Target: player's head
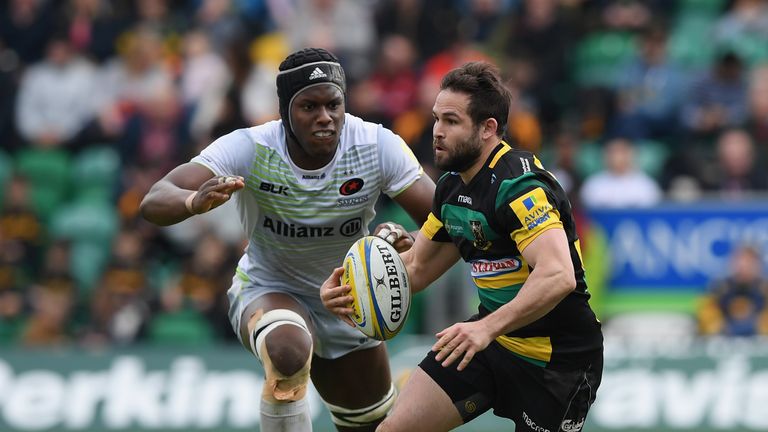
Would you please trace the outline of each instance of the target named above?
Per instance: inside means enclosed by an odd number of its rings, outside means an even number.
[[[335,56],[326,50],[319,48],[306,48],[291,54],[280,64],[277,79],[277,91],[279,99],[279,109],[283,124],[288,135],[295,140],[304,152],[316,146],[320,152],[331,144],[334,152],[344,120],[345,105],[344,101],[346,86],[344,70]]]
[[[496,134],[500,139],[506,130],[511,98],[509,91],[502,82],[497,68],[492,64],[485,62],[470,62],[447,73],[442,80],[440,89],[463,94],[468,96],[467,112],[475,126],[490,118],[494,119],[497,125]]]
[[[443,78],[433,110],[435,121],[433,128],[435,159],[435,165],[442,170],[463,172],[475,164],[487,145],[496,145],[504,133],[506,127],[510,102],[509,92],[500,80],[497,69],[487,62],[471,62],[451,71]]]

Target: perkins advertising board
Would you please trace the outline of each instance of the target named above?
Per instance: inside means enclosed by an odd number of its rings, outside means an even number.
[[[250,354],[237,347],[217,347],[200,350],[173,351],[169,349],[95,353],[72,351],[58,353],[45,351],[25,352],[9,350],[0,354],[0,431],[245,431],[257,431],[259,427],[259,404],[263,381],[262,371]],[[682,343],[672,340],[668,345],[639,349],[623,340],[606,340],[606,361],[603,382],[586,423],[569,425],[568,431],[654,431],[727,432],[768,430],[768,341],[723,339],[700,343]],[[393,376],[400,378],[414,367],[431,346],[432,338],[403,337],[391,350]],[[474,421],[457,429],[461,432],[487,432],[513,429],[511,422],[486,413]],[[309,403],[315,432],[334,431],[329,415],[316,391],[309,391]]]
[[[586,247],[596,246],[605,249],[605,258],[610,261],[609,284],[613,289],[624,290],[682,289],[702,290],[712,278],[726,275],[730,253],[739,245],[747,243],[759,247],[763,253],[765,262],[768,249],[768,203],[728,201],[721,201],[716,203],[700,203],[684,205],[666,205],[645,209],[591,210],[588,215],[589,224]]]

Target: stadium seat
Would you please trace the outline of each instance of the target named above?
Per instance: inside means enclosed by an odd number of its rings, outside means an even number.
[[[199,346],[203,344],[211,343],[214,339],[213,331],[210,325],[198,312],[191,310],[184,310],[172,313],[161,313],[155,316],[150,325],[148,331],[149,341],[154,344],[164,346],[180,345],[189,346]]]
[[[596,142],[582,142],[576,154],[576,168],[582,179],[585,178],[601,170],[603,166],[603,150],[601,145]]]
[[[120,157],[115,149],[106,145],[102,145],[84,150],[74,158],[72,174],[72,184],[77,186],[74,190],[78,198],[84,198],[108,201],[112,200],[120,172]]]
[[[663,142],[648,140],[637,141],[635,148],[637,166],[648,174],[657,179],[659,179],[665,163],[670,153],[668,146]]]
[[[678,0],[677,4],[678,10],[678,16],[685,16],[691,14],[704,14],[712,16],[717,16],[721,14],[725,7],[727,0]]]
[[[670,59],[676,64],[689,71],[705,71],[713,61],[715,56],[715,46],[711,43],[702,43],[702,41],[711,40],[716,17],[704,13],[692,12],[679,18],[671,33],[668,47]]]
[[[753,67],[764,63],[768,61],[768,38],[761,37],[760,35],[755,34],[753,35],[742,35],[742,36],[723,43],[721,47],[718,47],[721,51],[732,50],[742,58],[748,66]]]
[[[622,65],[636,53],[636,46],[634,36],[627,32],[604,31],[591,34],[579,42],[575,52],[574,65],[575,81],[582,87],[590,87],[594,86],[605,87],[612,87],[616,84]]]
[[[70,203],[58,209],[52,217],[49,226],[50,233],[53,239],[65,239],[72,242],[72,248],[71,269],[81,288],[86,291],[91,288],[100,275],[103,268],[110,256],[111,244],[118,227],[118,218],[115,208],[108,203],[84,200]]]
[[[62,149],[24,149],[17,154],[15,160],[15,167],[18,173],[24,176],[29,182],[31,193],[31,200],[35,209],[44,221],[49,220],[55,210],[65,199],[69,190],[69,182],[71,175],[71,162],[70,155]]]

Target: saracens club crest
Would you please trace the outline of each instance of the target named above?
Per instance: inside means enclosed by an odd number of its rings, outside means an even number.
[[[476,220],[469,220],[470,225],[472,234],[474,238],[473,245],[476,249],[482,250],[484,251],[490,249],[492,242],[488,241],[484,232],[481,222]]]

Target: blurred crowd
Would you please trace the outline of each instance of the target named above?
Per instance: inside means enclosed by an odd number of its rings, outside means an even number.
[[[6,0],[0,4],[0,344],[31,346],[105,346],[137,343],[201,343],[234,339],[226,317],[225,292],[244,244],[239,225],[227,206],[171,228],[159,228],[140,220],[137,206],[150,185],[177,164],[187,161],[215,138],[235,129],[278,118],[275,78],[279,62],[293,50],[307,46],[322,46],[337,54],[348,73],[347,111],[391,128],[405,139],[432,177],[440,174],[432,165],[431,108],[443,73],[469,60],[485,59],[498,64],[515,98],[507,133],[510,144],[536,152],[570,194],[575,208],[650,206],[665,200],[694,200],[713,193],[724,199],[743,199],[768,188],[763,164],[768,146],[768,2],[759,0],[207,0]],[[390,216],[386,201],[380,214]]]

